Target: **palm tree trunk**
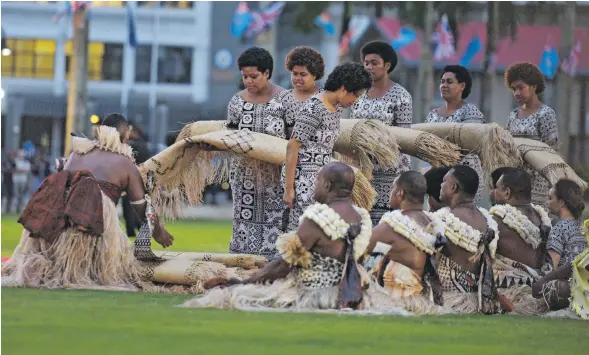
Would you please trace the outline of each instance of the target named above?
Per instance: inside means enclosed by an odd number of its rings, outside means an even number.
[[[434,5],[432,1],[427,1],[426,5],[423,37],[421,41],[421,48],[420,65],[418,71],[417,85],[415,87],[413,103],[413,119],[414,123],[423,122],[431,104],[433,85],[433,54],[431,48],[431,42],[433,27]]]
[[[483,69],[483,82],[480,103],[480,108],[489,123],[492,121],[492,105],[496,74],[495,70],[490,70],[491,63],[493,54],[495,53],[497,44],[499,37],[499,8],[500,2],[487,2],[487,17],[485,55]]]
[[[574,83],[574,79],[565,73],[559,71],[557,79],[557,114],[559,118],[557,121],[560,144],[560,153],[568,162],[569,152],[569,138],[570,107],[571,99]],[[567,57],[574,45],[575,14],[576,6],[576,2],[567,2],[561,15],[561,24],[562,34],[560,50],[560,56],[561,60]]]
[[[68,157],[72,150],[72,141],[71,132],[82,134],[89,135],[89,131],[87,102],[88,64],[89,26],[87,16],[87,11],[84,7],[74,13],[73,28],[73,49],[70,61],[69,90],[68,93],[65,143],[65,156]]]

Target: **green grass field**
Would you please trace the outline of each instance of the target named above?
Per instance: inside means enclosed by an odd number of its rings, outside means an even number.
[[[13,355],[122,354],[337,354],[400,353],[415,354],[510,354],[585,354],[589,346],[589,324],[583,321],[505,316],[439,317],[401,317],[310,314],[254,313],[231,311],[186,309],[175,307],[191,296],[115,292],[20,289],[2,288],[2,352]],[[230,222],[183,221],[166,226],[177,240],[172,250],[226,252],[231,229]],[[10,256],[19,239],[21,230],[14,216],[2,216],[2,256]]]

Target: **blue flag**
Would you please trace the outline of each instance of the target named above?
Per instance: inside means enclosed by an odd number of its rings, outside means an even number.
[[[131,6],[127,4],[126,9],[127,14],[128,30],[128,39],[129,43],[132,48],[136,48],[138,43],[136,30],[136,26],[134,10]]]
[[[399,35],[392,40],[391,45],[395,51],[397,51],[410,44],[414,42],[417,38],[417,33],[412,29],[405,26],[401,27]]]
[[[331,36],[335,35],[335,29],[330,13],[326,11],[316,17],[315,22],[316,25],[324,30],[325,33]]]
[[[252,15],[248,7],[246,2],[240,2],[233,16],[230,29],[232,35],[236,38],[241,38],[249,27],[253,19]]]
[[[549,79],[553,79],[557,71],[558,66],[559,62],[559,58],[558,53],[555,47],[546,45],[544,48],[540,62],[538,67],[541,72],[545,76]]]
[[[469,66],[471,62],[480,50],[482,50],[482,43],[477,35],[475,35],[471,40],[468,45],[460,61],[460,65],[464,67],[468,67]]]

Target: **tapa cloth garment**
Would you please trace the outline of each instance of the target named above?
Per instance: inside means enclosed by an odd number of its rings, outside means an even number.
[[[513,307],[513,313],[524,315],[536,315],[544,313],[548,310],[545,302],[541,299],[536,299],[532,297],[532,292],[531,285],[543,275],[542,270],[537,270],[521,263],[497,254],[493,262],[493,272],[498,291]]]

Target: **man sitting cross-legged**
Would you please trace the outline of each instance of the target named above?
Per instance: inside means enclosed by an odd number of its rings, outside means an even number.
[[[356,262],[364,254],[371,237],[372,223],[367,211],[353,205],[350,198],[354,183],[354,173],[351,167],[343,163],[334,162],[326,165],[321,169],[317,177],[314,197],[317,203],[308,207],[303,214],[297,231],[285,234],[279,237],[276,244],[280,256],[255,275],[243,282],[235,280],[211,280],[205,287],[222,286],[208,291],[203,297],[194,299],[185,303],[186,307],[210,307],[247,309],[274,308],[296,310],[323,309],[340,309],[344,308],[363,309],[370,308],[364,299],[364,288],[369,282],[368,276]],[[388,311],[400,314],[407,313],[401,309],[392,307]],[[261,285],[271,281],[272,285]]]
[[[541,206],[531,204],[532,181],[530,175],[522,169],[516,168],[499,168],[503,169],[492,193],[496,204],[489,210],[497,224],[500,234],[496,258],[493,264],[493,270],[499,293],[504,296],[511,305],[515,313],[526,314],[536,314],[546,311],[546,305],[533,299],[531,285],[541,277],[543,273],[550,271],[551,263],[547,257],[545,245],[551,226],[551,219]]]
[[[497,224],[485,209],[475,207],[474,198],[478,188],[479,180],[476,171],[465,165],[456,165],[445,175],[441,187],[440,200],[448,206],[437,211],[434,215],[442,220],[445,226],[445,235],[448,239],[448,243],[442,250],[439,260],[439,273],[444,294],[444,305],[450,307],[456,311],[469,313],[480,312],[491,314],[498,312],[499,308],[498,297],[493,278],[492,262],[496,249],[498,237]]]
[[[437,247],[443,246],[442,242],[444,230],[443,224],[429,213],[423,210],[427,184],[424,176],[415,170],[402,173],[394,182],[390,197],[390,206],[394,211],[384,214],[377,226],[373,228],[371,240],[367,249],[367,253],[384,255],[371,271],[380,285],[385,287],[392,298],[406,300],[405,306],[416,313],[438,313],[439,309],[435,304],[442,305],[443,301],[437,272],[433,258]],[[420,296],[424,293],[426,297]]]

